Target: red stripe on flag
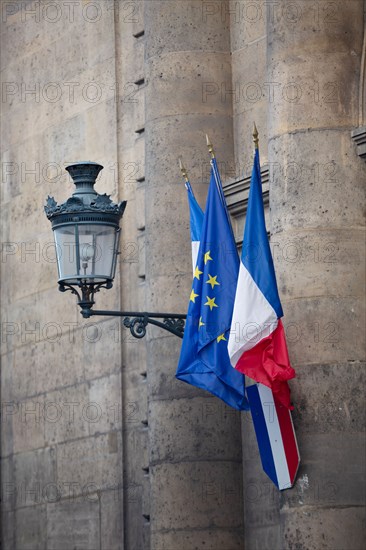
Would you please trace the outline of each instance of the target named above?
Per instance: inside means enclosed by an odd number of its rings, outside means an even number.
[[[279,318],[277,327],[269,336],[264,338],[249,350],[245,351],[236,364],[235,368],[250,378],[271,388],[281,402],[288,408],[292,408],[290,402],[290,394],[287,381],[295,377],[295,372],[290,364],[284,330],[281,320]]]
[[[291,484],[293,484],[299,466],[300,458],[294,429],[292,420],[291,413],[286,407],[279,402],[278,398],[273,396],[283,443],[285,453],[288,467]]]

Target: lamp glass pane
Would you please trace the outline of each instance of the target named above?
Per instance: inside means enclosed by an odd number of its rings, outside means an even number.
[[[76,270],[75,265],[75,226],[73,225],[61,227],[54,230],[54,234],[56,249],[59,277],[60,281],[69,277],[75,276]]]
[[[60,281],[62,280],[71,284],[75,284],[80,280],[90,283],[95,282],[102,282],[113,278],[114,274],[116,247],[118,232],[115,227],[101,224],[77,224],[56,228],[54,232],[57,252],[59,275]]]

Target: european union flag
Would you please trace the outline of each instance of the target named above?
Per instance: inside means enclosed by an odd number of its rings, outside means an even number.
[[[212,393],[234,408],[240,410],[248,409],[245,393],[245,377],[231,366],[227,348],[239,268],[239,260],[215,158],[212,162],[210,183],[203,223],[197,260],[193,280],[181,353],[176,375],[177,378]]]

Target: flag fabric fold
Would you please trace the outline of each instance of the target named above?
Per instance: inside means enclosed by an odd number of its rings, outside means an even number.
[[[245,393],[245,376],[231,367],[227,346],[228,342],[239,267],[239,260],[215,158],[211,163],[211,175],[207,200],[200,237],[200,243],[195,267],[184,335],[176,376],[179,379],[210,392],[235,409],[240,410],[249,409]]]
[[[242,252],[240,264],[228,349],[232,366],[252,379],[272,389],[276,399],[286,407],[291,409],[290,392],[287,382],[296,375],[290,363],[283,326],[281,320],[283,313],[279,297],[272,256],[269,245],[265,223],[260,170],[259,152],[256,148],[252,173]]]
[[[186,181],[185,185],[187,190],[187,194],[189,207],[190,217],[190,228],[191,238],[192,252],[192,256],[193,276],[194,274],[195,265],[196,266],[201,234],[204,215],[202,210],[197,201],[194,195],[190,182]]]

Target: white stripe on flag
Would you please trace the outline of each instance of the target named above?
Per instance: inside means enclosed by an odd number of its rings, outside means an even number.
[[[200,241],[191,241],[192,247],[192,261],[193,275],[194,277],[195,269],[197,264],[197,260],[199,249]]]
[[[228,344],[228,350],[232,366],[235,366],[244,351],[251,349],[261,340],[265,337],[270,335],[277,327],[278,321],[276,313],[262,293],[241,261],[236,293],[233,314],[230,333]]]
[[[273,396],[272,390],[263,384],[258,384],[258,390],[263,410],[272,452],[279,488],[280,490],[291,487],[291,482],[281,433],[277,414]]]

